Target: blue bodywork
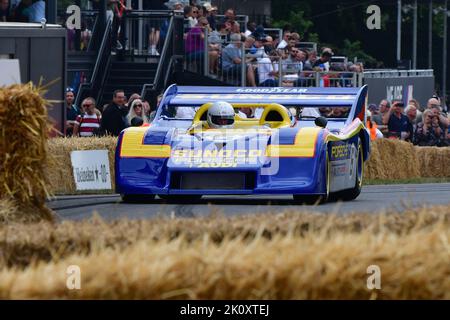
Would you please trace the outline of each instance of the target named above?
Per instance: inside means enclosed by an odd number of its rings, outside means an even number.
[[[325,195],[329,193],[330,181],[336,181],[335,190],[339,189],[338,175],[345,175],[346,170],[345,165],[332,171],[334,176],[330,178],[330,161],[345,162],[350,156],[350,152],[346,152],[346,145],[362,148],[363,161],[367,160],[370,152],[370,141],[368,132],[364,129],[367,87],[355,88],[270,88],[182,87],[173,85],[166,90],[151,126],[143,129],[142,146],[160,148],[166,150],[160,154],[144,151],[138,156],[122,156],[123,140],[128,131],[138,129],[134,128],[125,129],[119,136],[115,157],[115,178],[116,192],[125,195],[172,195],[257,194]],[[268,148],[274,140],[285,152],[284,156],[277,158],[278,168],[274,174],[260,174],[273,164],[274,158],[267,155],[261,163],[241,163],[228,167],[198,166],[191,163],[181,163],[172,157],[177,150],[186,150],[195,144],[195,150],[213,148],[218,141],[200,139],[186,133],[193,120],[175,119],[167,116],[173,106],[198,106],[219,100],[223,100],[233,103],[278,103],[288,108],[293,106],[324,107],[351,107],[348,118],[338,119],[329,119],[326,128],[317,128],[313,119],[293,121],[291,126],[270,130],[270,135],[250,130],[246,133],[236,135],[231,143],[229,141],[220,148],[234,150],[232,146],[239,145],[245,151],[248,145],[257,146],[264,156]],[[313,142],[313,149],[305,149],[306,156],[300,155],[290,156],[290,147],[300,143],[296,138],[304,128],[316,128],[309,137],[305,132],[305,137]],[[238,177],[243,177],[241,181],[227,181],[227,188],[220,188],[220,182],[204,181],[215,188],[203,188],[190,181],[183,181],[184,177],[201,177],[208,174],[213,179],[234,179],[234,173]],[[190,190],[189,185],[196,185]]]

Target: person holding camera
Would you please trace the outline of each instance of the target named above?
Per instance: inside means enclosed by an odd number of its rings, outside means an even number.
[[[449,123],[450,125],[449,120],[443,112],[440,100],[437,96],[433,96],[433,98],[429,99],[427,103],[427,109],[432,110],[434,115],[436,115],[439,119],[439,123],[441,127],[447,127],[448,129]]]
[[[438,116],[434,114],[432,110],[428,109],[423,112],[423,121],[418,124],[414,136],[414,144],[420,146],[448,146],[448,140],[446,139],[445,132],[444,128],[440,125]]]
[[[400,100],[394,100],[392,106],[389,110],[383,117],[383,124],[388,125],[388,129],[387,138],[396,138],[407,141],[412,141],[413,137],[413,127],[408,117],[404,113],[404,103]]]

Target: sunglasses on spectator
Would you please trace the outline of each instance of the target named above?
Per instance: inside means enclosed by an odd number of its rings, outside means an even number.
[[[89,107],[93,105],[94,104],[83,104],[83,107]]]
[[[141,109],[143,105],[141,104],[136,104],[135,107],[141,107]]]

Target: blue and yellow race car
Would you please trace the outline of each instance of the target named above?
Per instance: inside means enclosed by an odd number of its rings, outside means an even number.
[[[173,85],[166,90],[157,110],[155,120],[148,126],[126,128],[119,136],[115,159],[115,178],[116,192],[121,194],[123,201],[133,201],[152,198],[156,195],[165,199],[197,199],[203,195],[220,195],[287,194],[304,203],[318,203],[333,199],[353,200],[361,193],[364,163],[368,159],[370,151],[370,138],[364,125],[366,104],[367,86],[359,88],[248,88],[226,87],[184,87]],[[233,128],[209,128],[206,121],[209,108],[217,101],[227,101],[235,110]]]

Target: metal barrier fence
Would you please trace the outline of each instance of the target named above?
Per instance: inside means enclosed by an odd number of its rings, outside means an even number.
[[[434,70],[432,69],[426,69],[424,70],[366,70],[365,73],[365,77],[368,78],[383,78],[404,77],[433,77],[434,75]]]
[[[266,58],[258,59],[258,61],[251,63],[255,73],[256,82],[257,86],[268,87],[273,87],[277,86],[282,87],[349,87],[362,86],[363,74],[349,71],[307,71],[302,69],[302,64],[279,59],[278,61],[273,61],[271,58],[267,57]]]
[[[283,59],[279,56],[269,56],[264,47],[253,48],[254,40],[244,39],[239,35],[222,35],[206,27],[196,26],[184,34],[185,45],[184,68],[191,72],[198,73],[211,78],[219,80],[233,86],[257,86],[274,87],[278,86],[295,87],[351,87],[362,86],[363,74],[349,71],[317,71],[303,70],[303,65],[299,61]]]
[[[273,40],[278,39],[282,40],[282,29],[276,28],[265,28],[264,31],[265,34],[272,37]]]
[[[168,33],[170,17],[173,15],[173,11],[153,11],[138,10],[134,11],[131,11],[123,16],[123,20],[118,28],[115,29],[119,31],[118,41],[119,39],[118,48],[123,47],[124,53],[132,55],[150,55],[159,56]]]
[[[298,45],[296,45],[297,48],[304,49],[309,51],[313,51],[317,52],[317,43],[313,42],[299,42]]]

